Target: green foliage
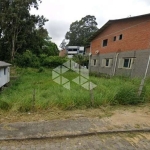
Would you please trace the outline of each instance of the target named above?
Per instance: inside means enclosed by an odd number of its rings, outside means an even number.
[[[65,49],[67,44],[65,40],[64,38],[59,47],[62,49]]]
[[[138,95],[138,91],[137,87],[126,85],[125,85],[121,87],[120,88],[116,94],[113,101],[112,100],[112,104],[116,104],[127,105],[133,105],[143,102],[144,98],[143,100],[143,97],[139,97]]]
[[[38,73],[44,72],[45,71],[44,67],[40,67],[38,71]]]
[[[15,64],[20,67],[31,67],[35,68],[39,67],[43,68],[41,67],[46,67],[53,68],[58,66],[61,65],[67,61],[67,58],[63,58],[58,56],[49,56],[45,54],[42,54],[38,57],[30,51],[28,49],[27,51],[22,54],[23,55],[18,54],[15,59]],[[40,70],[42,71],[43,69],[38,70],[40,71]]]
[[[11,81],[11,86],[5,90],[0,94],[0,105],[1,109],[11,109],[11,111],[19,111],[24,112],[32,110],[33,98],[33,89],[35,89],[35,110],[43,109],[56,108],[67,110],[70,109],[82,109],[94,107],[97,108],[103,105],[105,106],[111,104],[116,105],[120,104],[123,105],[127,105],[131,104],[134,105],[143,102],[150,102],[150,84],[146,80],[146,85],[143,92],[141,97],[139,99],[138,95],[138,90],[140,83],[139,79],[129,79],[115,77],[110,79],[97,77],[90,77],[90,81],[98,86],[93,90],[93,105],[91,102],[90,92],[79,85],[71,81],[79,76],[76,72],[68,71],[62,75],[71,82],[71,90],[66,90],[63,86],[58,84],[53,81],[52,76],[52,69],[48,69],[44,68],[44,71],[37,73],[38,71],[43,69],[23,68],[25,69],[17,69],[17,71],[21,76],[15,81]]]
[[[5,110],[7,110],[11,108],[8,103],[0,100],[0,109]]]
[[[80,55],[81,54],[78,54],[74,55],[72,59],[77,63],[80,65],[78,66],[83,66],[81,65],[85,66],[88,66],[89,59],[88,56]]]
[[[43,45],[44,39],[47,33],[45,29],[43,27],[48,20],[43,17],[45,16],[41,16],[31,15],[30,12],[31,7],[38,9],[38,2],[41,2],[41,0],[14,0],[10,2],[9,0],[1,0],[0,3],[1,8],[0,11],[0,59],[3,60],[8,61],[13,60],[17,53],[21,54],[27,50],[25,49],[29,49],[34,51],[35,54],[39,53],[39,51]]]
[[[27,49],[30,49],[32,52],[33,53],[37,55],[37,56],[41,56],[39,55],[44,54],[48,56],[58,56],[59,51],[57,45],[49,40],[51,40],[51,39],[48,35],[48,31],[46,29],[42,28],[37,28],[39,29],[35,29],[33,33],[28,35],[27,36],[26,43],[28,44],[24,47]]]
[[[39,59],[36,55],[31,52],[31,51],[28,50],[21,55],[18,54],[18,55],[15,60],[15,62],[18,66],[23,67],[39,67],[40,65]]]
[[[59,52],[58,48],[56,44],[50,41],[47,41],[47,39],[44,43],[43,47],[42,48],[42,54],[44,54],[48,56],[58,56]]]
[[[84,17],[81,20],[73,22],[70,26],[70,31],[66,33],[65,37],[68,41],[69,39],[69,44],[67,45],[73,46],[71,45],[86,46],[90,44],[88,41],[88,40],[93,34],[94,33],[98,30],[97,25],[96,18],[93,16],[88,15]]]
[[[54,68],[59,66],[66,62],[67,60],[67,58],[65,58],[57,56],[48,56],[50,57],[46,57],[43,62],[42,65],[46,67]]]

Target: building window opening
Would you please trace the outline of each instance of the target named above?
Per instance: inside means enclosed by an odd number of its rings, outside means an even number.
[[[94,59],[94,67],[96,64],[96,59]]]
[[[4,68],[4,75],[6,75],[6,68]]]
[[[131,69],[132,67],[133,61],[134,63],[135,58],[121,58],[119,59],[118,68],[122,68]]]
[[[116,41],[116,37],[115,35],[113,41]]]
[[[122,34],[120,35],[119,36],[119,40],[122,40],[123,36]]]
[[[105,58],[107,59],[102,59],[102,67],[111,67],[113,62],[113,59],[111,58]]]
[[[123,67],[126,68],[131,68],[131,64],[132,60],[131,58],[125,58],[124,61]]]
[[[107,46],[108,44],[108,39],[104,39],[106,40],[103,40],[103,47]]]
[[[106,66],[109,66],[109,59],[106,59]]]

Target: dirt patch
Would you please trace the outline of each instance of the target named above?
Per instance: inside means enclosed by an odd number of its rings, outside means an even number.
[[[118,127],[124,124],[130,124],[135,126],[135,128],[140,128],[141,123],[142,124],[148,126],[146,125],[150,125],[150,104],[146,104],[148,105],[132,106],[113,106],[101,107],[98,109],[90,109],[80,110],[64,111],[56,109],[51,110],[47,110],[43,111],[40,110],[36,112],[18,113],[20,112],[10,112],[0,111],[0,123],[5,123],[22,122],[41,121],[46,121],[58,119],[74,119],[84,117],[93,118],[97,118],[107,120],[112,122],[114,126]]]
[[[45,121],[59,119],[74,119],[84,117],[97,117],[101,118],[105,116],[106,115],[105,111],[104,111],[100,109],[92,109],[80,110],[64,111],[56,109],[52,109],[54,110],[48,110],[42,111],[40,110],[36,112],[29,112],[25,113],[15,112],[10,112],[0,111],[0,123],[5,123],[22,122],[40,121]],[[110,113],[109,114],[110,116]]]
[[[110,117],[104,120],[108,120],[107,119],[111,121],[113,125],[119,126],[130,124],[132,126],[133,126],[138,129],[141,128],[141,124],[142,126],[146,126],[150,125],[150,107],[148,104],[147,106],[143,105],[144,106],[131,107],[130,105],[130,107],[123,110],[124,109],[118,109],[113,111],[113,115]]]

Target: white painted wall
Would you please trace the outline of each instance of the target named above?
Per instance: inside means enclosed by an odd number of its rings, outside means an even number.
[[[77,54],[79,52],[75,51],[68,51],[68,54]]]
[[[79,47],[79,51],[84,51],[84,47]]]
[[[0,68],[0,87],[4,86],[6,84],[10,81],[10,68],[8,67],[2,67],[4,68]]]

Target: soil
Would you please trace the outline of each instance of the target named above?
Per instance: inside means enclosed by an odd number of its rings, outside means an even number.
[[[42,121],[46,121],[58,119],[74,119],[82,117],[95,118],[99,117],[98,118],[106,120],[110,120],[112,121],[114,125],[119,126],[130,123],[131,124],[136,125],[137,129],[139,126],[139,124],[146,123],[150,125],[150,104],[143,104],[145,105],[131,106],[104,106],[97,109],[93,109],[75,110],[65,111],[56,109],[44,110],[39,110],[36,112],[28,112],[24,113],[16,112],[9,111],[11,112],[1,111],[0,109],[0,123],[4,123],[23,122]]]

